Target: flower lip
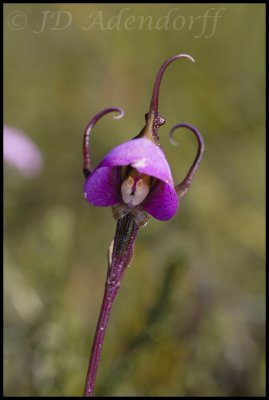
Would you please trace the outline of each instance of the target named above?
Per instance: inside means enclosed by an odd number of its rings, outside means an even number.
[[[138,173],[136,169],[132,168],[131,170],[123,182],[121,186],[122,200],[127,204],[132,206],[136,206],[144,201],[149,193],[150,189],[151,178],[147,175]]]

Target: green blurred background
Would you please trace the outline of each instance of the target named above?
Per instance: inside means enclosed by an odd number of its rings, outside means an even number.
[[[195,65],[184,59],[170,66],[163,80],[160,93],[160,112],[168,121],[160,130],[161,141],[176,182],[183,178],[195,154],[197,142],[188,132],[182,131],[177,148],[168,142],[168,129],[178,122],[188,122],[198,127],[205,139],[206,151],[191,189],[182,201],[180,211],[169,223],[152,220],[139,232],[133,264],[127,271],[111,316],[97,378],[95,395],[179,396],[265,395],[265,246],[264,242],[265,172],[265,5],[188,4],[65,4],[5,4],[4,9],[4,117],[5,123],[22,130],[39,146],[44,158],[44,169],[38,177],[25,179],[14,169],[6,166],[4,177],[4,308],[5,316],[4,339],[4,392],[6,396],[78,396],[82,394],[89,355],[102,298],[107,266],[106,253],[114,234],[116,224],[109,208],[93,208],[83,199],[82,150],[82,133],[87,122],[100,109],[110,106],[122,106],[126,116],[118,122],[108,115],[94,129],[91,146],[94,165],[114,146],[135,136],[143,126],[157,70],[167,58],[177,53],[188,53],[196,59]],[[122,12],[121,25],[109,30],[108,21]],[[159,18],[170,12],[170,26],[156,26]],[[139,16],[152,18],[152,25],[139,26]],[[136,17],[134,29],[127,29],[126,20],[130,16]],[[220,17],[213,32],[213,17],[218,10]],[[206,13],[210,16],[202,33]],[[16,19],[12,18],[18,10],[23,14]],[[42,20],[46,14],[47,19],[42,31]]]

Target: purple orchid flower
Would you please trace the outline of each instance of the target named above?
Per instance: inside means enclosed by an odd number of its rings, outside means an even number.
[[[184,127],[190,129],[196,136],[199,144],[197,157],[186,177],[180,185],[174,186],[172,176],[169,165],[160,146],[157,129],[166,122],[158,113],[158,98],[161,79],[166,68],[173,61],[179,58],[187,58],[194,61],[189,55],[181,54],[171,58],[164,63],[158,74],[154,87],[150,110],[146,117],[146,125],[138,136],[112,149],[92,172],[90,165],[90,157],[88,152],[89,136],[93,127],[100,118],[109,112],[116,111],[120,112],[119,119],[125,114],[121,108],[108,108],[99,113],[91,120],[86,128],[84,138],[84,169],[86,180],[84,187],[84,197],[92,205],[101,207],[113,206],[113,213],[116,219],[122,218],[124,215],[131,214],[137,224],[142,227],[150,216],[163,221],[168,220],[174,216],[179,206],[179,199],[190,185],[195,171],[201,159],[204,147],[202,138],[197,129],[188,124],[177,125],[172,129],[173,133],[175,128]]]
[[[92,395],[102,346],[111,308],[115,298],[125,271],[130,264],[133,256],[134,244],[139,227],[145,226],[151,216],[159,220],[164,221],[171,219],[177,212],[180,200],[185,194],[190,186],[203,154],[204,148],[203,138],[197,129],[189,124],[183,123],[175,125],[170,132],[170,140],[175,144],[173,137],[174,131],[179,128],[188,128],[195,136],[198,143],[198,149],[195,159],[186,176],[180,184],[174,185],[170,168],[163,152],[159,141],[158,130],[166,121],[158,112],[158,100],[161,81],[166,68],[177,59],[186,58],[194,62],[193,58],[186,54],[178,54],[165,61],[158,72],[155,82],[149,112],[145,115],[146,124],[139,134],[132,139],[113,148],[96,167],[92,170],[89,149],[89,139],[92,129],[100,118],[111,112],[118,112],[119,116],[113,118],[120,118],[125,114],[121,108],[115,107],[104,109],[92,118],[86,127],[83,140],[83,170],[86,180],[84,186],[84,198],[92,205],[102,207],[112,206],[113,217],[117,220],[117,228],[114,240],[110,246],[108,261],[109,265],[104,296],[91,353],[84,394],[87,397]]]
[[[6,125],[4,125],[4,161],[8,164],[16,168],[20,173],[26,177],[31,177],[35,176],[40,173],[43,163],[42,155],[38,147],[23,133],[17,129]]]

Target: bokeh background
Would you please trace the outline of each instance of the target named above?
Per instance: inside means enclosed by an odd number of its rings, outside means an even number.
[[[179,122],[188,122],[198,127],[205,139],[206,151],[191,188],[182,201],[180,211],[169,223],[152,220],[139,232],[133,264],[127,271],[111,316],[98,373],[95,394],[101,396],[127,395],[146,396],[230,396],[234,395],[263,396],[265,392],[265,236],[264,230],[265,184],[265,5],[199,4],[37,4],[5,4],[4,9],[4,120],[7,125],[20,130],[38,147],[43,159],[43,167],[29,176],[7,162],[4,171],[4,392],[6,396],[78,396],[82,394],[89,355],[102,298],[107,266],[106,253],[114,234],[116,224],[109,208],[93,208],[83,199],[82,150],[82,133],[87,122],[99,110],[108,106],[122,106],[126,117],[117,121],[107,115],[95,128],[91,140],[92,157],[95,165],[112,147],[135,136],[143,126],[156,73],[162,62],[175,53],[188,53],[196,59],[195,65],[183,59],[170,66],[163,80],[160,93],[160,112],[168,121],[160,130],[161,141],[176,182],[183,178],[196,152],[196,141],[186,130],[177,135],[179,146],[172,146],[168,140],[169,128]],[[169,24],[161,28],[156,22],[170,12]],[[136,17],[133,30],[124,25],[128,16]],[[110,26],[121,12],[122,17],[118,26]],[[140,16],[150,18],[140,27]],[[213,32],[214,15],[219,15]]]

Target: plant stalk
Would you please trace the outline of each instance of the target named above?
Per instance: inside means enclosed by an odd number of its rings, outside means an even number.
[[[131,263],[133,254],[134,244],[138,228],[130,215],[126,215],[117,222],[117,227],[113,245],[109,251],[109,263],[107,277],[103,299],[95,334],[92,346],[90,359],[87,374],[84,393],[84,397],[91,397],[93,394],[96,378],[97,371],[108,322],[112,307],[118,291],[122,277],[123,277],[125,270]]]

